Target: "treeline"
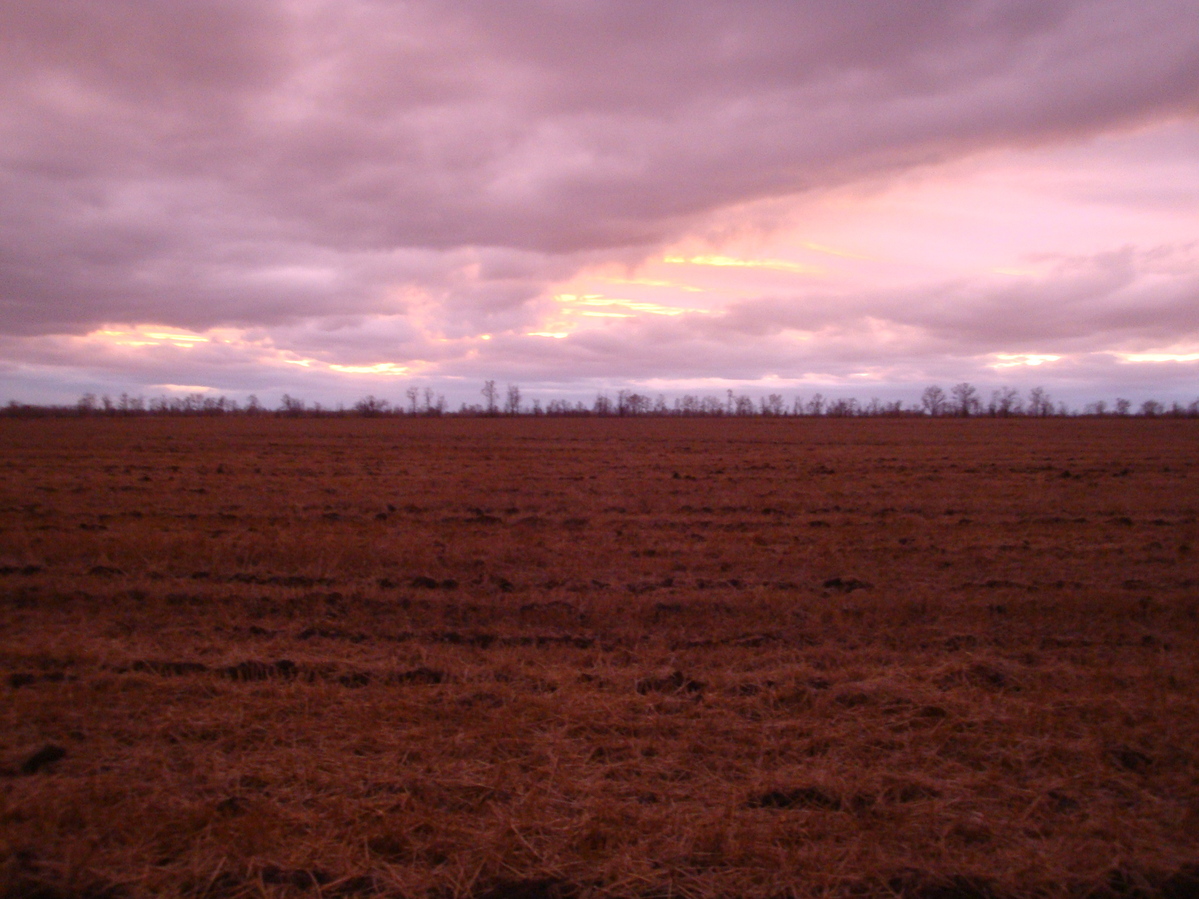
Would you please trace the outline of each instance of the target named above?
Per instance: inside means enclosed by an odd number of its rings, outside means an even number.
[[[925,388],[918,403],[826,397],[820,393],[788,400],[776,392],[756,398],[727,389],[723,396],[685,394],[668,399],[663,393],[653,397],[630,390],[599,393],[592,403],[555,398],[543,404],[539,398],[526,399],[518,385],[508,385],[502,393],[494,381],[486,381],[480,393],[483,401],[449,410],[444,396],[429,388],[409,387],[402,402],[367,395],[350,406],[327,407],[284,394],[277,407],[266,407],[253,394],[243,401],[197,393],[179,397],[145,398],[122,393],[118,398],[85,394],[72,406],[43,406],[10,402],[0,412],[6,417],[127,416],[194,416],[357,417],[438,417],[446,415],[469,417],[519,416],[630,417],[1034,417],[1199,417],[1199,398],[1187,405],[1146,400],[1136,405],[1120,397],[1111,404],[1101,400],[1076,410],[1056,401],[1040,386],[1023,395],[1012,387],[995,388],[986,399],[974,385],[962,381],[947,391],[936,385]]]

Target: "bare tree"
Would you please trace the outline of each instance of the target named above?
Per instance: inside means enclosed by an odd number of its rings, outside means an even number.
[[[1130,413],[1132,402],[1124,398],[1117,398],[1115,402],[1115,413],[1119,416],[1126,416]]]
[[[505,412],[509,415],[515,415],[519,414],[521,405],[521,391],[517,385],[507,385],[507,397],[505,405]]]
[[[376,398],[374,395],[369,395],[355,402],[354,408],[357,413],[364,417],[378,417],[386,413],[389,407],[388,401]]]
[[[1043,388],[1038,386],[1033,388],[1029,391],[1028,414],[1039,417],[1043,417],[1052,415],[1054,410],[1053,404],[1049,395]]]
[[[783,396],[779,394],[771,394],[767,397],[760,399],[760,408],[762,416],[772,416],[781,417],[785,412]]]
[[[494,380],[486,380],[481,392],[486,402],[486,411],[488,415],[495,415],[497,411],[497,400],[498,392]]]
[[[962,417],[968,417],[981,411],[981,402],[979,398],[977,389],[971,384],[967,382],[957,383],[952,389],[954,413]]]
[[[619,390],[616,402],[616,413],[620,416],[634,416],[648,414],[652,408],[652,402],[649,397],[629,390]]]
[[[297,417],[303,415],[305,409],[305,405],[303,401],[292,397],[288,394],[284,394],[281,399],[279,411],[282,415],[290,417]]]
[[[410,414],[413,416],[417,415],[419,398],[420,392],[418,387],[414,386],[409,386],[406,390],[406,395],[409,401],[410,407]]]
[[[1004,387],[993,391],[990,407],[991,414],[1006,417],[1021,413],[1021,403],[1019,393],[1014,388]]]
[[[432,388],[426,387],[423,392],[424,396],[424,414],[427,416],[433,414],[435,393]]]
[[[944,414],[947,404],[947,400],[943,389],[938,386],[934,385],[926,388],[921,395],[921,405],[930,416],[939,416]]]
[[[805,413],[810,416],[819,416],[823,414],[825,401],[822,393],[817,393],[804,405]]]

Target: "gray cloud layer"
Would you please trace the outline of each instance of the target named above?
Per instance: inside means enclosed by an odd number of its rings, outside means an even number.
[[[842,4],[818,0],[689,3],[630,0],[455,3],[291,0],[159,4],[128,0],[63,0],[0,5],[0,332],[10,335],[81,333],[107,322],[153,322],[193,328],[294,324],[318,316],[408,312],[407,284],[435,300],[438,325],[447,336],[518,327],[544,285],[597,258],[636,259],[723,206],[830,185],[996,146],[1024,147],[1199,112],[1199,9],[1192,0],[923,0]],[[1126,294],[1093,327],[1143,329],[1137,310],[1149,309],[1158,332],[1170,329],[1194,309],[1195,278],[1175,278],[1166,292],[1141,298],[1127,273],[1147,264],[1131,250],[1087,262],[1044,295],[979,296],[971,285],[949,285],[906,318],[936,339],[967,338],[989,305],[1061,309],[1057,333],[1072,338],[1085,296]],[[731,367],[741,339],[789,326],[829,325],[829,314],[786,298],[750,302],[721,317]],[[601,363],[606,337],[593,335],[568,351]],[[1018,317],[1010,317],[1014,343],[1023,340]],[[884,309],[910,300],[877,299]]]

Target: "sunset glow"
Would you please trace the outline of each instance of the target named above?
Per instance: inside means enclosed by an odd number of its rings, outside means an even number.
[[[1042,386],[1074,404],[1122,395],[1191,401],[1199,383],[1199,9],[1184,0],[1048,2],[1031,9],[967,2],[951,14],[930,9],[759,3],[709,9],[680,28],[667,9],[647,9],[624,31],[607,3],[568,7],[360,3],[261,0],[232,10],[148,5],[116,15],[104,6],[19,5],[0,16],[9,45],[0,90],[0,233],[6,253],[0,271],[0,386],[15,401],[71,402],[81,394],[141,394],[171,383],[272,402],[284,393],[335,404],[417,383],[473,403],[484,379],[570,396],[660,384],[713,383],[854,392],[867,380],[880,394],[915,401],[928,383]]]

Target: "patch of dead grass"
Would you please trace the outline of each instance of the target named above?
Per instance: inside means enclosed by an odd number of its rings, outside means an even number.
[[[6,896],[470,896],[479,899],[686,896],[1185,896],[1199,884],[1196,678],[1195,431],[1192,422],[618,421],[87,421],[4,422],[0,442],[0,578],[0,876]]]

